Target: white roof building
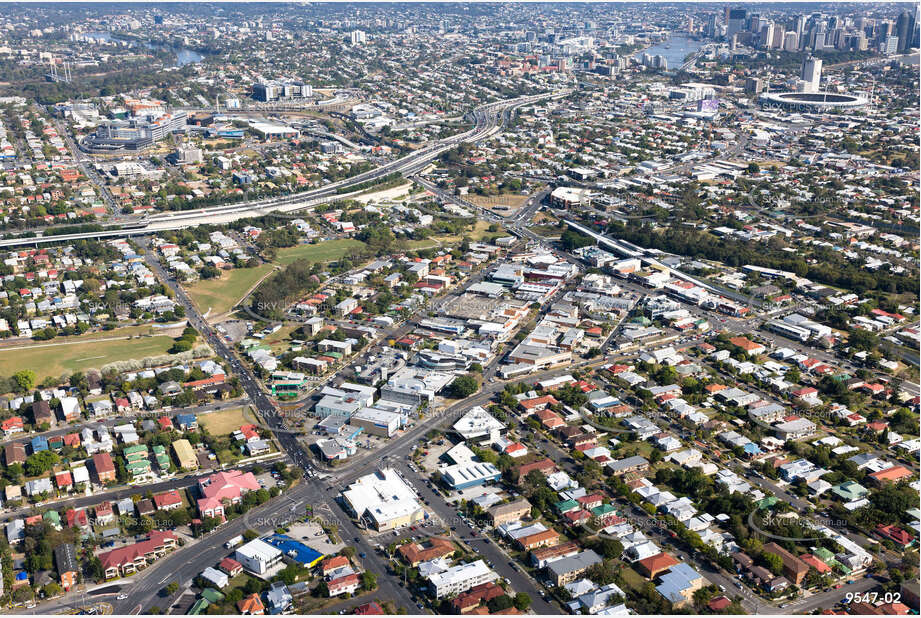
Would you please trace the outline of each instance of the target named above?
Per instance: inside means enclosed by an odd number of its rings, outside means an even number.
[[[360,478],[350,485],[341,494],[346,504],[357,517],[362,518],[379,531],[402,527],[420,521],[425,515],[415,493],[392,468],[386,468]]]
[[[439,599],[461,593],[475,586],[496,580],[499,576],[487,566],[482,559],[474,562],[455,566],[439,573],[432,574],[429,579],[435,594],[435,597]]]
[[[485,436],[491,436],[498,437],[498,433],[505,429],[505,425],[496,419],[483,408],[479,406],[473,408],[453,425],[453,430],[465,439],[473,439]]]
[[[280,550],[265,542],[259,539],[255,539],[236,549],[235,558],[243,567],[252,572],[260,575],[265,573],[281,562],[283,554]]]

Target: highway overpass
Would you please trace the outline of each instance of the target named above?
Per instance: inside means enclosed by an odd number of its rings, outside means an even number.
[[[157,214],[139,222],[102,231],[53,236],[7,238],[0,240],[0,248],[68,242],[84,239],[136,236],[167,230],[179,229],[205,224],[222,224],[241,219],[264,216],[274,212],[287,214],[322,203],[344,199],[353,194],[341,190],[364,183],[374,181],[398,172],[406,176],[419,172],[435,159],[462,142],[478,142],[489,138],[502,130],[513,109],[548,98],[559,98],[569,95],[570,89],[556,92],[549,92],[486,104],[472,111],[476,124],[473,129],[426,146],[406,156],[350,178],[332,183],[323,187],[297,194],[232,205],[211,207],[193,210]]]

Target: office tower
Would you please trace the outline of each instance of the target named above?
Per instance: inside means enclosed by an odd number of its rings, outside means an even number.
[[[759,35],[759,42],[762,47],[769,50],[772,47],[774,34],[774,25],[771,23],[766,23],[761,29]]]
[[[909,27],[910,17],[908,13],[903,11],[898,18],[895,25],[895,33],[899,40],[898,51],[903,52],[908,44],[909,36]]]
[[[803,63],[801,73],[801,79],[806,83],[806,92],[816,92],[819,90],[822,66],[822,60],[812,57],[808,57]]]
[[[352,45],[356,45],[366,43],[366,32],[359,30],[355,30],[350,33],[350,40]]]
[[[861,31],[855,37],[855,47],[857,51],[866,51],[868,48],[868,41],[867,37],[865,33]]]
[[[911,18],[908,29],[909,33],[909,38],[906,50],[907,51],[912,48],[917,48],[921,47],[921,6],[918,6],[914,14]]]
[[[885,38],[885,39],[881,47],[881,52],[887,55],[894,55],[898,53],[899,40],[897,36],[889,36]]]
[[[774,24],[773,37],[771,43],[771,47],[775,49],[781,49],[783,46],[784,38],[785,34],[785,30],[784,26],[778,24]]]
[[[795,31],[785,32],[783,44],[783,50],[791,52],[797,51],[799,48],[799,37]]]
[[[708,16],[708,21],[705,32],[705,36],[712,38],[716,38],[718,33],[717,18],[717,13],[713,13]]]
[[[731,38],[733,34],[744,31],[748,15],[746,9],[731,9],[729,12],[729,16],[727,24],[727,38]]]

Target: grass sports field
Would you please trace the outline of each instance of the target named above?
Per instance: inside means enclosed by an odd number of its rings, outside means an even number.
[[[352,239],[335,239],[337,240],[322,241],[316,244],[306,244],[288,248],[280,249],[277,253],[276,263],[285,266],[299,259],[306,259],[312,262],[329,262],[337,260],[346,255],[351,249],[364,247],[364,242]]]
[[[273,269],[267,263],[254,268],[241,268],[222,273],[221,278],[197,281],[187,288],[190,296],[198,306],[199,311],[204,313],[211,309],[210,315],[219,315],[227,312],[242,299],[245,294],[264,276]]]
[[[0,375],[10,375],[25,367],[33,369],[36,373],[39,381],[49,376],[58,377],[67,372],[83,371],[94,368],[100,368],[109,363],[133,359],[140,359],[165,354],[175,341],[172,337],[161,335],[129,339],[105,340],[111,338],[118,337],[119,333],[117,329],[105,334],[96,335],[93,339],[77,339],[70,342],[35,342],[9,348],[0,348]]]

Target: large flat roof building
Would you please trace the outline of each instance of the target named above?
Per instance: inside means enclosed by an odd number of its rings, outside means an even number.
[[[371,527],[379,531],[397,529],[421,521],[424,517],[424,511],[415,493],[392,468],[386,468],[360,478],[343,490],[341,495],[347,507],[358,517],[362,519]]]

